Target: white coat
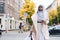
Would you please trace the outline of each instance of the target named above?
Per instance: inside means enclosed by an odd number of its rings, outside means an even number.
[[[48,26],[47,23],[49,22],[48,13],[46,12],[45,11],[43,20],[47,21],[46,22],[46,25],[42,25],[45,27],[42,28],[42,32],[45,39],[48,40],[49,38]],[[36,12],[31,18],[32,18],[34,26],[35,26],[35,29],[37,33],[36,36],[36,40],[38,40],[38,34],[39,36],[38,31],[37,25],[37,21],[38,17]],[[33,40],[35,40],[34,37],[33,35]],[[33,34],[34,36],[34,33]]]

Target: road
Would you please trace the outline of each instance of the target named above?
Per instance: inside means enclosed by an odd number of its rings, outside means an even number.
[[[11,31],[7,33],[4,32],[0,38],[0,40],[23,40],[29,33],[30,32],[18,33],[18,31]]]
[[[18,33],[18,31],[10,31],[7,33],[4,32],[0,38],[0,40],[24,40],[26,38],[29,33],[30,32]],[[50,40],[60,40],[60,37],[58,36],[50,36]]]

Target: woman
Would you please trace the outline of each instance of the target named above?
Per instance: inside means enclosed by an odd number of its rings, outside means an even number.
[[[45,9],[42,5],[39,5],[37,13],[35,13],[32,17],[34,27],[33,25],[32,35],[33,39],[34,40],[49,40],[49,34],[47,25],[49,21],[48,14]]]

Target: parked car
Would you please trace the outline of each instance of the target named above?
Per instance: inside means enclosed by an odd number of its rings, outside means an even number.
[[[56,25],[56,26],[49,28],[49,31],[50,35],[56,35],[60,34],[60,25]]]

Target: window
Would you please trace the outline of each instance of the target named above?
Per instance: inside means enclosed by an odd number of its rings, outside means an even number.
[[[12,22],[12,20],[10,20],[10,25]]]
[[[0,19],[0,25],[1,23],[1,17]]]
[[[0,13],[4,13],[4,9],[5,5],[3,2],[0,2]]]
[[[6,1],[4,0],[0,0],[0,2]]]

